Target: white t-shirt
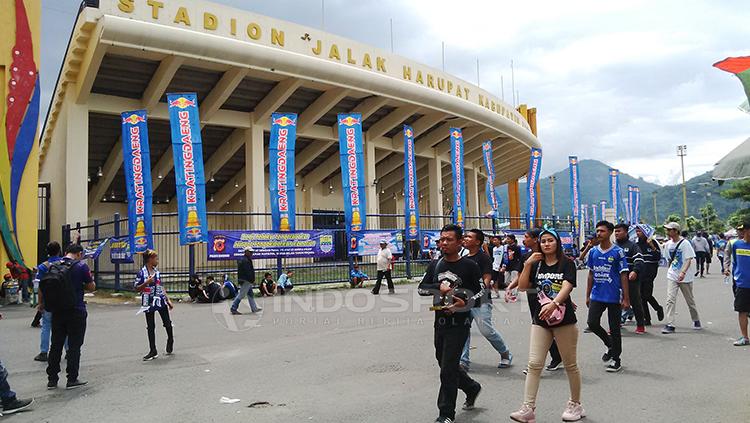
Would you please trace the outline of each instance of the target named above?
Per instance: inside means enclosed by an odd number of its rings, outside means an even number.
[[[388,270],[389,264],[393,258],[391,251],[387,248],[379,250],[377,257],[377,271],[384,271]]]
[[[671,239],[664,244],[662,254],[668,261],[671,257],[671,260],[668,265],[667,280],[678,281],[680,272],[684,264],[686,259],[693,259],[685,274],[685,276],[682,282],[685,283],[689,283],[693,282],[695,277],[694,273],[695,265],[695,259],[696,255],[690,242],[687,239],[681,238],[676,242],[672,241]],[[678,242],[680,245],[679,250],[675,251]],[[681,244],[679,240],[683,240]]]
[[[502,262],[504,251],[504,246],[500,245],[502,246],[494,246],[492,251],[493,261],[492,267],[494,271],[499,271],[502,266]]]

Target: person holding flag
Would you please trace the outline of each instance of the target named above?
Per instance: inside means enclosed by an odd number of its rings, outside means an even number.
[[[173,309],[173,305],[166,292],[163,286],[159,272],[157,268],[159,261],[157,252],[150,249],[143,254],[144,265],[136,277],[134,285],[136,291],[140,292],[142,297],[142,306],[139,312],[145,312],[149,345],[149,353],[143,357],[143,361],[149,361],[158,357],[155,339],[155,312],[159,313],[167,334],[166,354],[170,356],[173,352],[174,339],[173,334],[173,328],[169,313],[169,310]]]

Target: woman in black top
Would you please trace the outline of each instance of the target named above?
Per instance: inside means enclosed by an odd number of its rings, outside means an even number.
[[[581,378],[576,359],[578,334],[574,306],[569,296],[576,285],[576,271],[574,263],[564,255],[559,235],[553,229],[543,229],[539,238],[541,252],[532,253],[524,264],[519,280],[519,289],[523,291],[536,288],[540,301],[535,304],[531,304],[533,320],[531,328],[528,373],[526,378],[524,403],[520,409],[510,415],[511,419],[520,422],[534,422],[536,401],[540,378],[547,352],[554,338],[557,342],[568,377],[571,393],[570,398],[562,415],[563,421],[577,421],[586,415],[580,403]],[[550,318],[555,316],[556,312],[562,312],[565,308],[560,321],[549,323]]]

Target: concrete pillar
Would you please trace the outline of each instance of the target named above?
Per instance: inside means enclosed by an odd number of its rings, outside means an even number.
[[[509,214],[511,219],[510,224],[510,228],[514,229],[518,229],[521,227],[520,214],[520,202],[519,187],[518,180],[510,180],[507,185],[508,192]]]
[[[441,191],[442,183],[442,163],[434,148],[432,150],[434,157],[429,160],[428,165],[428,186],[429,192],[430,214],[439,216],[443,214],[443,196]]]
[[[376,177],[375,145],[373,142],[365,142],[364,147],[365,153],[364,157],[365,161],[365,182],[366,190],[367,212],[368,215],[374,215],[379,213],[379,201],[377,187],[373,182]]]
[[[245,203],[245,210],[250,212],[259,213],[266,213],[265,192],[268,188],[265,180],[264,167],[264,149],[263,128],[259,125],[253,125],[250,129],[245,132],[245,173],[246,185],[245,194],[246,198]],[[272,229],[266,226],[266,219],[262,216],[253,216],[250,220],[250,228],[255,230]]]
[[[465,172],[467,196],[467,215],[472,216],[479,216],[478,187],[477,174],[476,170],[472,167],[473,168],[465,168]]]
[[[63,165],[66,169],[65,186],[65,197],[52,200],[55,201],[64,201],[65,215],[64,223],[74,224],[80,221],[83,225],[88,219],[88,165],[89,119],[89,113],[87,104],[76,104],[72,95],[66,96],[65,106],[67,117],[66,125],[65,160]],[[48,156],[47,160],[56,160]],[[86,237],[85,233],[81,235]]]

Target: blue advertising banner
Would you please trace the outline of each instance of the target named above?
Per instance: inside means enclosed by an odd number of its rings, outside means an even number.
[[[128,264],[134,262],[131,252],[129,243],[127,238],[110,238],[110,263]]]
[[[152,185],[149,143],[147,125],[147,112],[142,110],[122,112],[122,137],[123,161],[127,195],[128,199],[128,231],[130,250],[136,254],[140,254],[153,247],[152,206]]]
[[[102,252],[109,242],[109,238],[102,239],[104,240],[90,241],[83,245],[84,251],[84,257],[89,259],[96,260],[100,256]]]
[[[420,228],[419,221],[418,189],[417,184],[417,174],[414,145],[414,132],[411,126],[404,124],[404,152],[405,156],[404,171],[405,175],[404,179],[405,207],[406,237],[407,241],[418,241]]]
[[[583,204],[582,203],[581,208],[583,212],[583,221],[581,226],[581,230],[585,233],[588,227],[590,221],[589,220],[588,204]]]
[[[634,186],[634,199],[633,214],[634,212],[633,219],[633,223],[636,224],[640,222],[640,190],[638,186]]]
[[[170,119],[172,146],[177,194],[178,224],[180,231],[180,245],[184,245],[207,242],[207,225],[204,170],[203,163],[202,142],[197,97],[196,93],[176,93],[167,95]]]
[[[531,148],[529,169],[527,175],[527,202],[528,206],[527,219],[527,228],[532,228],[537,212],[537,199],[536,188],[540,177],[542,161],[542,150],[537,148]]]
[[[360,113],[350,113],[348,114],[338,114],[339,140],[342,186],[349,254],[356,254],[358,249],[358,242],[362,237],[361,233],[366,225],[366,199],[364,175],[364,163],[362,129],[362,119]]]
[[[453,223],[464,228],[464,219],[466,208],[466,191],[464,171],[464,151],[462,133],[461,128],[450,128],[450,139],[451,151],[450,149],[453,184]]]
[[[600,203],[601,216],[601,220],[604,220],[605,218],[606,213],[605,211],[607,207],[607,201],[603,200],[601,200]]]
[[[615,218],[613,223],[619,222],[620,195],[619,178],[619,170],[615,169],[609,169],[609,181],[610,203],[611,206],[614,210]]]
[[[296,213],[295,166],[295,151],[297,114],[291,113],[273,113],[271,117],[271,124],[269,154],[269,185],[272,221],[272,231],[295,231]]]
[[[574,234],[580,233],[580,223],[578,217],[581,206],[580,203],[580,189],[578,169],[578,160],[576,156],[569,156],[569,181],[571,205],[571,216],[576,217],[574,221]]]
[[[440,230],[421,230],[422,239],[421,250],[424,252],[429,252],[429,250],[438,248],[437,243],[440,237]]]
[[[358,244],[358,248],[357,255],[362,256],[372,256],[377,255],[380,248],[380,241],[385,240],[387,243],[387,248],[395,255],[402,255],[403,253],[404,239],[403,232],[399,230],[395,231],[385,231],[367,230],[362,232],[362,236]]]
[[[591,205],[592,211],[592,226],[595,225],[598,221],[597,206],[598,208],[597,204],[593,204]]]
[[[634,216],[633,207],[635,202],[634,199],[634,189],[633,185],[628,184],[627,187],[628,192],[627,201],[627,206],[626,211],[627,209],[627,222],[632,225],[635,221],[633,220]]]
[[[486,191],[486,196],[492,212],[493,219],[499,216],[500,201],[495,188],[495,173],[493,159],[492,142],[490,140],[483,142],[482,150],[486,172],[487,172]]]
[[[330,257],[334,255],[334,237],[332,231],[296,231],[284,232],[262,231],[229,231],[208,231],[208,237],[207,256],[208,260],[235,260],[243,258],[245,247],[253,247],[253,258],[283,258],[300,257],[309,258]]]

